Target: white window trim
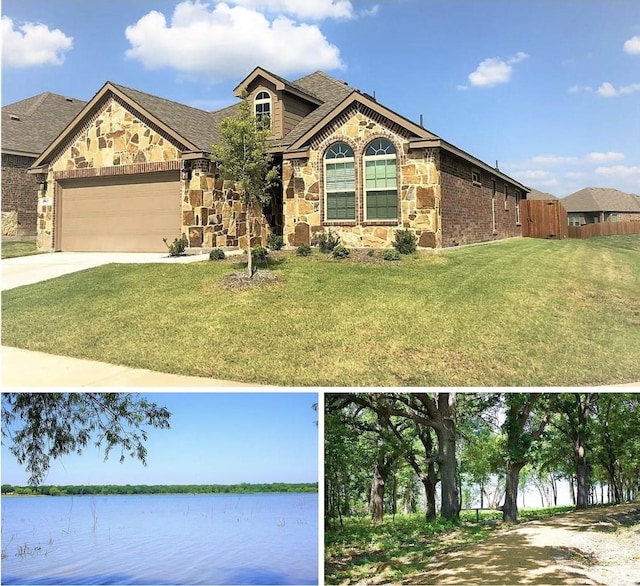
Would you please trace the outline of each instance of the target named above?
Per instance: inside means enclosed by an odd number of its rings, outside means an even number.
[[[521,191],[516,189],[515,194],[515,215],[516,223],[517,225],[521,225],[521,213],[520,204],[522,197]]]
[[[273,127],[272,126],[273,114],[273,101],[270,92],[264,90],[260,90],[256,95],[254,99],[254,115],[258,121],[257,106],[263,104],[269,104],[269,128]],[[269,97],[263,98],[257,97],[263,94],[265,94]]]
[[[330,223],[335,222],[356,222],[358,217],[357,200],[357,177],[355,161],[355,157],[343,157],[327,159],[326,154],[333,145],[338,143],[333,143],[325,152],[323,159],[324,183],[324,202],[323,209],[324,222]],[[327,215],[328,201],[328,194],[334,192],[329,192],[327,188],[327,164],[338,163],[350,162],[354,163],[354,218],[344,218],[328,219]]]
[[[398,192],[398,157],[396,153],[385,155],[363,155],[363,189],[364,221],[369,222],[385,222],[398,221],[398,206],[397,202]],[[394,160],[396,163],[396,216],[393,218],[379,218],[369,219],[367,215],[367,198],[369,192],[383,191],[387,191],[389,188],[375,188],[367,189],[366,184],[366,162],[372,160],[378,161],[385,160]]]
[[[471,173],[472,173],[472,184],[476,186],[480,186],[482,185],[480,172],[477,170],[473,169]]]

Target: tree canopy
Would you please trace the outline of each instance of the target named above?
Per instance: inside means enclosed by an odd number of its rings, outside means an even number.
[[[114,449],[119,449],[121,462],[128,456],[139,460],[146,466],[147,449],[144,444],[147,439],[147,427],[169,429],[171,415],[167,409],[130,393],[101,393],[71,392],[67,393],[2,393],[2,441],[10,444],[9,449],[21,465],[25,464],[31,486],[35,487],[42,483],[52,460],[71,453],[81,454],[90,441],[98,447],[104,448],[105,461]]]
[[[412,393],[369,393],[327,394],[325,398],[325,505],[328,526],[346,516],[369,514],[374,522],[383,522],[383,514],[396,514],[398,501],[403,511],[415,511],[419,505],[429,519],[439,515],[455,522],[462,508],[500,508],[504,521],[511,522],[518,519],[518,496],[526,486],[538,491],[545,506],[557,504],[559,481],[568,482],[575,507],[583,508],[597,502],[619,502],[640,497],[640,395],[632,393]]]

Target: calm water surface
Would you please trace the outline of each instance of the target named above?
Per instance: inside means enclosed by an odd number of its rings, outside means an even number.
[[[42,497],[11,497],[2,499],[2,584],[318,584],[318,494],[260,494],[256,495],[161,495]]]

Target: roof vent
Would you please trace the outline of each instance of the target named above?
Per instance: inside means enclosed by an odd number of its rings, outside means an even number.
[[[20,121],[20,117],[14,114],[10,114],[10,119],[13,120]]]
[[[73,102],[73,99],[69,98],[65,98],[66,101],[69,102]]]

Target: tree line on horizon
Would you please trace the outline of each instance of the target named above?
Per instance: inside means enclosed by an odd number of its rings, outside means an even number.
[[[569,483],[574,506],[579,510],[597,502],[617,503],[640,498],[640,393],[569,393],[493,393],[469,392],[415,393],[385,392],[325,394],[325,521],[327,530],[346,516],[369,515],[374,523],[382,523],[385,514],[423,510],[427,519],[443,518],[458,521],[462,508],[492,508],[501,510],[504,522],[512,522],[518,519],[518,490],[536,487],[547,506],[557,505],[558,483],[563,479]]]
[[[270,493],[313,493],[318,491],[318,483],[241,483],[228,485],[220,484],[199,485],[194,484],[184,485],[47,485],[41,485],[37,487],[27,486],[16,486],[9,484],[2,484],[1,489],[2,494],[63,496],[68,495],[131,495],[154,494],[247,494]]]

